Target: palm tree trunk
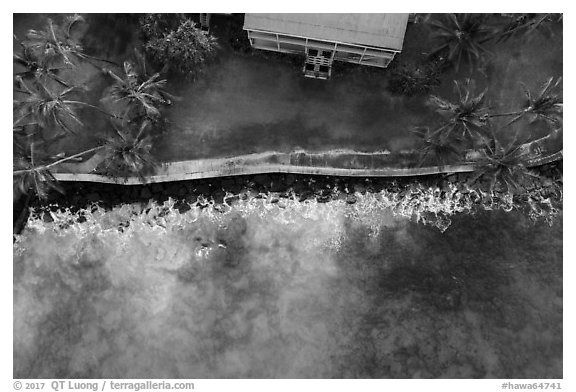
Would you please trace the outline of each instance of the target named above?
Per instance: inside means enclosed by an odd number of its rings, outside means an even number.
[[[28,216],[28,209],[31,198],[31,194],[29,192],[27,195],[26,193],[26,198],[18,216],[18,218],[14,220],[13,225],[13,235],[21,233],[24,227],[24,225],[25,221]]]
[[[94,105],[89,104],[84,102],[78,101],[66,100],[68,101],[63,101],[63,103],[70,104],[76,104],[81,105],[95,109],[100,112],[108,116],[113,118],[122,119],[122,117],[109,113],[106,111]]]
[[[510,121],[503,126],[499,128],[496,132],[498,132],[503,129],[511,125],[515,122],[522,118],[525,115],[526,111],[522,111],[515,117]]]
[[[502,113],[490,114],[489,117],[501,117],[514,115],[518,115],[523,113],[525,111],[516,111],[514,112]]]
[[[516,27],[511,30],[498,33],[497,33],[483,41],[481,42],[483,43],[486,41],[496,38],[502,39],[515,33],[515,32],[525,28],[528,29],[533,28],[531,27],[537,26],[545,20],[549,15],[550,14],[546,13],[538,20],[534,20],[527,22],[529,23],[522,24]]]
[[[37,167],[31,169],[19,170],[13,172],[13,175],[17,175],[26,173],[39,170],[45,170],[57,165],[65,162],[79,157],[85,154],[99,150],[104,148],[106,146],[99,146],[73,155],[59,160],[49,164]]]
[[[113,61],[105,59],[99,58],[85,54],[84,52],[82,55],[82,56],[93,60],[105,62],[115,66],[120,67],[120,65]]]

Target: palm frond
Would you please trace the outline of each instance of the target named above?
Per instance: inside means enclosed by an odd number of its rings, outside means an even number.
[[[160,79],[160,74],[158,73],[149,76],[140,72],[133,63],[126,61],[124,64],[124,74],[120,76],[111,71],[107,71],[113,78],[115,82],[110,91],[110,95],[114,101],[125,104],[126,108],[124,112],[124,116],[127,121],[133,121],[140,118],[145,117],[152,119],[156,119],[160,117],[160,107],[164,105],[169,105],[173,96],[167,93],[164,89],[167,82],[165,79]]]
[[[71,16],[66,16],[65,21],[63,28],[64,29],[66,38],[70,38],[70,34],[73,27],[76,23],[85,22],[85,19],[81,16],[77,14],[75,14]]]
[[[439,114],[444,118],[445,123],[445,127],[441,128],[447,133],[458,133],[461,140],[468,140],[474,142],[485,137],[484,128],[488,125],[489,117],[489,109],[486,104],[485,97],[487,90],[483,91],[477,95],[472,95],[473,85],[471,80],[467,79],[463,85],[455,81],[455,88],[458,95],[458,102],[451,102],[443,98],[434,95],[430,96],[428,102],[434,109]]]
[[[455,67],[457,71],[465,58],[471,67],[472,67],[476,61],[480,60],[483,54],[488,52],[483,43],[493,34],[492,29],[485,25],[483,16],[478,14],[448,14],[442,19],[429,22],[433,31],[432,36],[435,41],[438,42],[438,46],[432,50],[431,56],[444,55]]]
[[[37,123],[42,127],[55,127],[60,128],[69,133],[75,133],[68,125],[68,121],[74,122],[82,126],[83,124],[72,107],[71,101],[65,99],[78,89],[75,87],[69,87],[59,92],[50,90],[47,86],[41,83],[34,83],[28,84],[21,78],[17,78],[17,81],[27,94],[26,98],[16,104],[15,111],[15,126],[22,125],[24,118]]]
[[[432,157],[434,163],[443,166],[453,163],[460,159],[461,155],[461,151],[458,141],[450,138],[447,134],[440,129],[437,129],[433,131],[428,127],[417,127],[411,130],[411,131],[417,135],[420,139],[418,150],[421,155],[419,166],[423,165],[429,157]]]
[[[518,36],[525,37],[530,37],[535,31],[542,31],[552,34],[551,24],[563,21],[562,20],[561,15],[545,13],[543,14],[537,14],[523,13],[521,14],[514,14],[514,18],[501,27],[495,32],[496,42],[506,41],[512,37]]]
[[[15,194],[27,194],[32,193],[36,195],[40,198],[46,198],[51,190],[55,190],[61,193],[65,193],[63,189],[59,184],[49,169],[41,166],[56,159],[61,154],[53,155],[47,153],[47,148],[52,144],[60,140],[61,136],[57,136],[47,140],[34,141],[30,134],[24,137],[14,138],[14,146],[13,167],[14,171],[23,171],[13,175],[13,188]]]
[[[523,143],[519,143],[515,138],[506,145],[504,145],[495,137],[486,141],[484,147],[481,151],[481,157],[475,162],[476,168],[476,174],[468,181],[472,184],[480,180],[489,182],[488,190],[491,192],[498,188],[514,194],[519,191],[523,183],[530,177],[535,178],[540,176],[525,166],[530,153],[525,147]]]
[[[562,78],[558,78],[554,83],[554,77],[550,77],[542,86],[536,95],[531,94],[530,90],[522,83],[526,96],[526,100],[523,109],[523,111],[531,117],[531,122],[538,120],[544,120],[556,126],[560,124],[562,120],[563,110],[563,99],[560,93],[556,91],[561,84]]]
[[[82,17],[77,15],[67,18],[63,26],[58,25],[48,18],[47,26],[42,30],[29,30],[22,44],[27,51],[43,66],[53,66],[60,65],[61,63],[72,66],[76,66],[78,61],[85,57],[82,46],[71,37],[70,30],[74,24],[82,20]]]
[[[145,181],[144,175],[153,170],[159,164],[151,152],[153,145],[153,137],[149,135],[145,135],[146,131],[152,123],[148,121],[144,121],[141,125],[123,129],[119,129],[113,126],[114,135],[104,140],[104,148],[105,160],[101,169],[111,174],[125,176],[133,174],[137,174],[141,179]]]

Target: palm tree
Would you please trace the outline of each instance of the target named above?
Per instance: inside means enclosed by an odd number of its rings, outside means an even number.
[[[458,94],[458,101],[454,103],[434,95],[429,98],[429,102],[434,108],[445,120],[445,124],[437,130],[444,134],[446,140],[454,138],[453,132],[455,137],[462,141],[468,140],[474,142],[479,139],[484,139],[484,129],[488,123],[489,117],[489,112],[488,108],[485,104],[485,98],[486,90],[475,96],[471,92],[472,88],[470,79],[466,79],[465,84],[462,86],[455,80],[455,89]]]
[[[160,113],[159,105],[167,105],[171,104],[171,99],[175,98],[164,90],[166,83],[166,79],[159,79],[161,74],[157,73],[148,78],[144,69],[139,73],[131,62],[125,61],[124,65],[122,78],[110,70],[106,71],[115,81],[110,92],[110,95],[114,101],[124,105],[125,109],[122,118],[128,121],[138,120],[144,117],[155,120],[160,118]]]
[[[563,99],[561,95],[554,91],[560,84],[563,78],[559,78],[553,83],[553,77],[550,77],[543,85],[537,94],[533,96],[525,84],[522,83],[526,96],[526,101],[523,110],[523,114],[527,115],[531,123],[537,120],[543,120],[557,126],[561,121],[563,113]]]
[[[496,42],[505,41],[515,35],[521,34],[523,36],[528,36],[535,31],[546,29],[550,32],[550,23],[562,21],[562,14],[550,14],[552,13],[538,14],[523,13],[521,14],[513,14],[513,18],[510,22],[506,24],[496,32]]]
[[[557,128],[561,125],[563,113],[563,100],[562,96],[559,92],[555,91],[562,81],[561,77],[554,82],[554,78],[550,77],[542,86],[534,96],[523,82],[521,83],[526,97],[525,102],[521,110],[508,113],[496,114],[491,115],[490,117],[511,116],[515,117],[504,125],[501,129],[506,127],[526,116],[530,123],[540,120],[542,120]]]
[[[30,29],[26,35],[26,39],[22,44],[24,48],[42,67],[59,66],[63,64],[67,66],[75,67],[80,60],[86,60],[91,64],[99,68],[99,67],[89,61],[90,59],[107,62],[116,65],[113,61],[98,58],[88,55],[83,52],[83,48],[71,35],[74,26],[80,22],[84,22],[84,18],[76,13],[75,15],[66,17],[62,25],[55,24],[51,19],[48,19],[47,26],[44,30],[38,30]]]
[[[14,200],[16,200],[23,194],[29,194],[31,189],[37,195],[41,198],[46,198],[50,190],[53,189],[63,193],[62,189],[57,183],[50,170],[42,165],[47,161],[59,158],[61,155],[51,156],[46,153],[45,147],[51,142],[57,140],[57,137],[50,141],[33,141],[33,135],[29,134],[19,138],[16,133],[13,142],[14,142],[13,167],[14,172],[13,181]]]
[[[504,187],[507,192],[515,193],[519,190],[522,183],[528,177],[537,178],[541,177],[526,167],[526,162],[529,157],[530,151],[526,149],[522,143],[517,143],[516,137],[506,146],[500,143],[497,138],[493,137],[485,143],[484,147],[481,151],[481,156],[475,163],[477,168],[476,173],[468,182],[472,184],[481,179],[485,179],[489,181],[489,191],[492,192],[497,186]]]
[[[152,136],[146,135],[148,128],[153,124],[145,119],[139,127],[131,127],[120,130],[113,126],[114,136],[106,138],[103,148],[105,158],[103,164],[102,170],[113,175],[127,175],[135,173],[145,182],[144,174],[157,167],[159,163],[154,157],[151,152],[153,145],[152,140]]]
[[[429,21],[430,25],[434,28],[433,36],[440,44],[432,51],[431,56],[440,55],[445,55],[448,60],[455,66],[457,71],[464,58],[471,67],[475,61],[478,61],[487,50],[483,45],[493,34],[492,30],[484,24],[484,16],[480,14],[447,14],[443,19]]]
[[[431,131],[430,127],[418,127],[412,130],[421,140],[418,150],[422,157],[419,163],[421,167],[428,157],[432,156],[433,160],[441,166],[443,166],[456,161],[460,158],[461,152],[456,141],[448,139],[446,134],[443,133],[439,130]]]
[[[17,82],[24,89],[17,92],[26,94],[26,98],[16,103],[16,119],[13,126],[30,125],[36,124],[41,128],[58,127],[69,133],[75,133],[66,122],[73,122],[83,127],[82,122],[72,107],[79,106],[90,107],[108,116],[114,116],[96,106],[76,100],[68,99],[68,97],[79,89],[75,86],[69,87],[59,92],[52,91],[38,81],[29,85],[23,80],[21,76],[17,76]]]
[[[46,145],[57,140],[60,136],[54,138],[46,141],[29,141],[26,143],[19,142],[15,137],[14,142],[13,171],[13,179],[14,201],[22,194],[30,194],[32,190],[39,198],[46,198],[51,189],[57,190],[58,192],[63,193],[63,189],[59,186],[57,181],[51,172],[51,168],[68,161],[77,160],[83,155],[94,152],[104,148],[104,146],[98,146],[67,157],[65,157],[63,152],[53,155],[46,153]]]
[[[59,71],[63,69],[68,69],[71,67],[67,66],[60,67],[52,66],[39,62],[25,47],[21,54],[13,54],[14,63],[22,65],[27,70],[14,74],[26,79],[37,79],[42,82],[45,83],[48,78],[53,80],[65,87],[70,87],[69,84],[58,76]]]
[[[62,63],[72,66],[76,65],[77,60],[84,57],[83,49],[71,36],[72,29],[75,24],[85,20],[80,16],[76,14],[73,16],[66,17],[63,26],[54,24],[52,20],[48,18],[47,27],[43,30],[29,30],[23,43],[24,47],[44,66]]]

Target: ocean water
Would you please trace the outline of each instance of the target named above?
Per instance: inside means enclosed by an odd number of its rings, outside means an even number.
[[[52,223],[32,214],[26,229],[14,244],[14,378],[30,378],[465,378],[486,377],[509,378],[562,378],[562,215],[551,225],[533,222],[519,212],[490,211],[452,216],[452,224],[443,231],[402,214],[367,196],[359,196],[354,206],[341,201],[325,203],[250,198],[228,206],[209,204],[181,213],[169,202],[163,205],[124,205],[107,212],[99,207],[73,214],[69,211],[54,213]]]

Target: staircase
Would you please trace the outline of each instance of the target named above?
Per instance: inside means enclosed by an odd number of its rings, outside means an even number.
[[[209,32],[210,26],[210,14],[208,13],[200,13],[200,22],[201,28],[204,32],[205,31]]]
[[[326,80],[330,79],[331,73],[331,69],[333,61],[332,57],[325,57],[320,54],[323,52],[319,52],[320,55],[312,55],[308,54],[303,69],[303,73],[305,77]]]

